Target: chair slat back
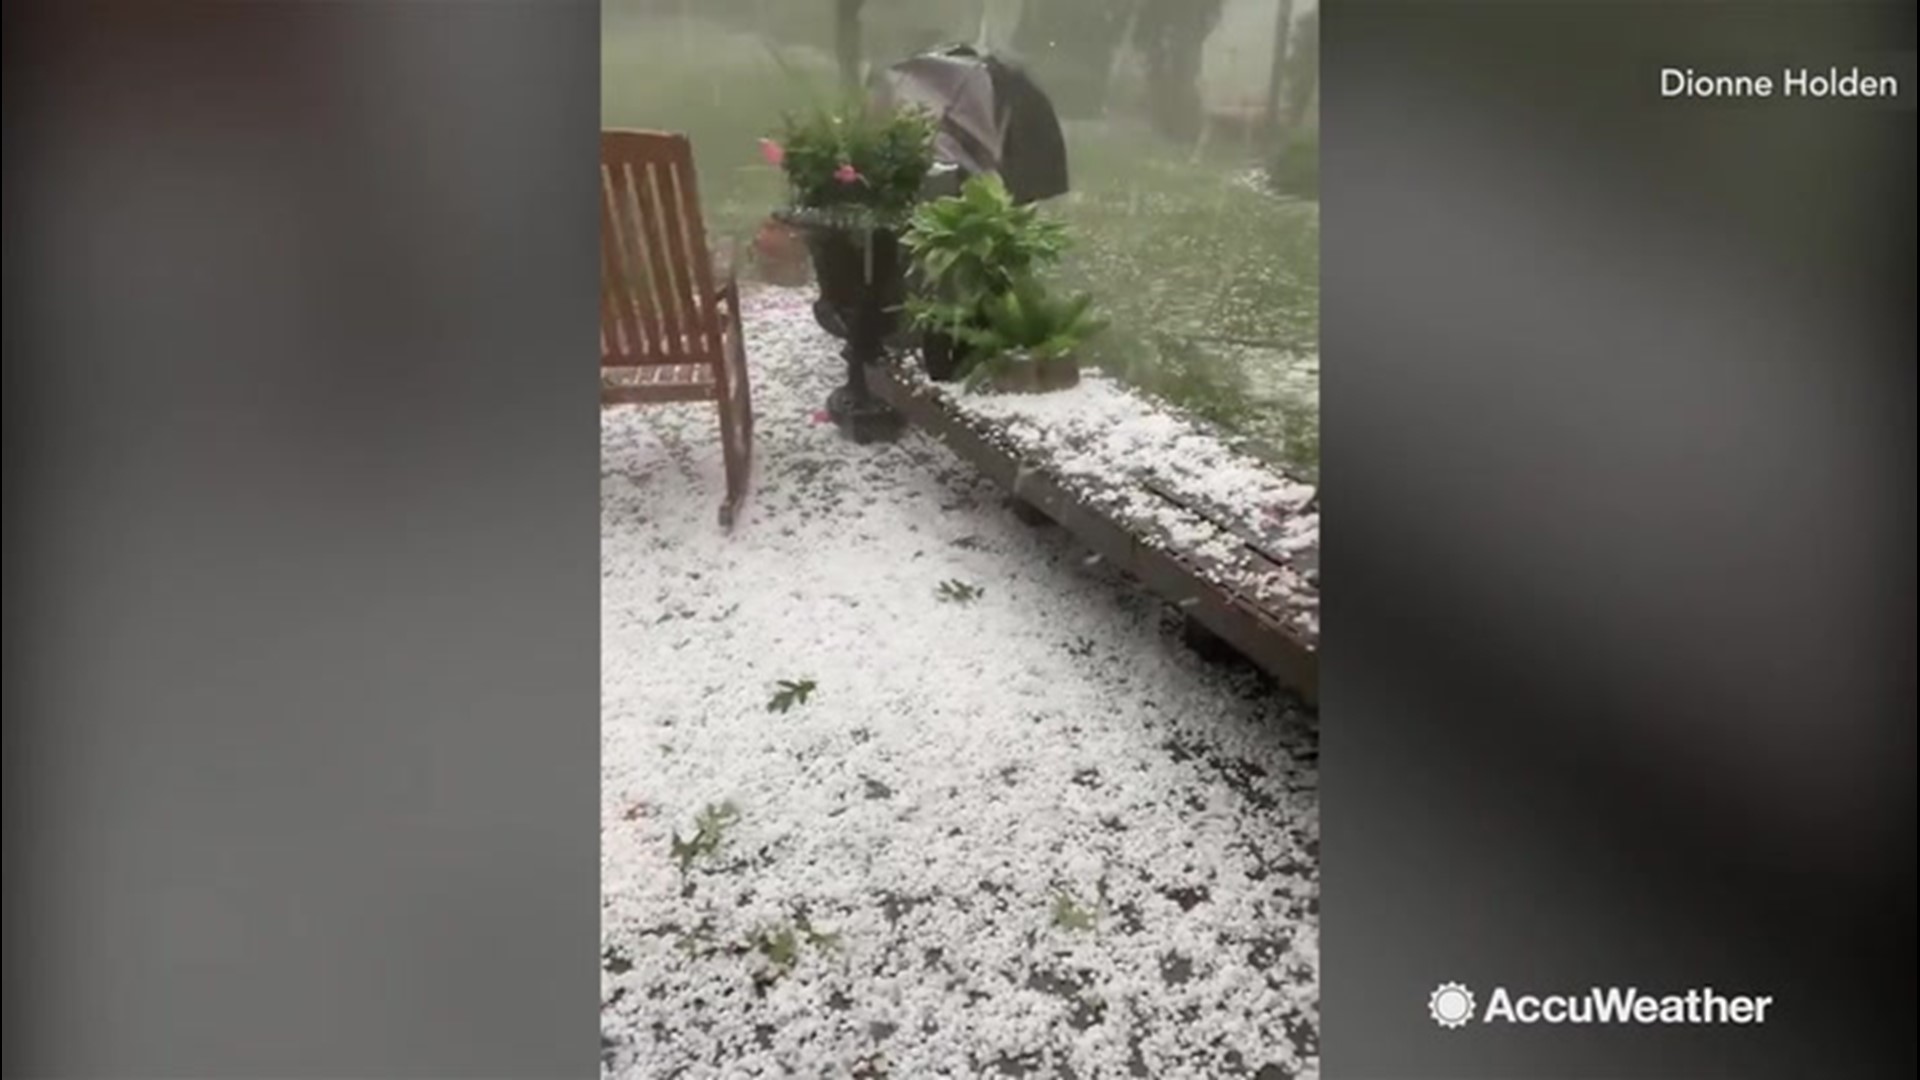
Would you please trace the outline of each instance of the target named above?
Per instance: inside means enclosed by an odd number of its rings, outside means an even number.
[[[722,351],[722,325],[699,200],[690,141],[682,134],[642,131],[602,131],[601,144],[602,365],[620,367],[719,362]]]

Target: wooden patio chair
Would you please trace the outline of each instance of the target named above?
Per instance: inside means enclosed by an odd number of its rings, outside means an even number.
[[[753,421],[737,281],[730,269],[718,285],[701,214],[690,142],[686,135],[643,131],[603,131],[601,139],[602,347],[602,406],[698,401],[717,403],[726,482],[719,523],[730,530],[747,491],[752,462]]]

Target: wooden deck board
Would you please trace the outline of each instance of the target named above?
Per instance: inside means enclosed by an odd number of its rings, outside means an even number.
[[[1067,476],[1006,431],[954,406],[951,388],[931,386],[894,360],[867,369],[870,389],[914,424],[936,436],[1016,498],[1038,509],[1107,561],[1124,570],[1262,668],[1310,704],[1317,704],[1317,627],[1288,600],[1306,591],[1317,599],[1317,551],[1286,551],[1277,528],[1214,504],[1162,475],[1114,478],[1108,491],[1093,490],[1084,476]],[[1203,549],[1175,535],[1165,522],[1169,518],[1192,526],[1188,534],[1211,534],[1214,540]],[[1121,507],[1157,498],[1165,505],[1152,517],[1124,514]]]

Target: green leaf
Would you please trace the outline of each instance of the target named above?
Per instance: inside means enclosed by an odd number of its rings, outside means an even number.
[[[825,951],[839,951],[842,939],[838,933],[822,932],[815,929],[806,915],[800,914],[795,917],[795,924],[809,946]]]
[[[799,680],[781,680],[776,683],[776,690],[767,706],[769,712],[786,713],[797,704],[805,704],[811,694],[816,688],[815,682],[809,678]]]
[[[1092,297],[1087,294],[1080,294],[1067,302],[1059,320],[1061,325],[1065,327],[1077,326],[1089,308],[1092,302]]]
[[[964,604],[969,603],[984,595],[983,589],[955,579],[941,582],[936,591],[938,598],[944,602],[951,602]]]
[[[777,971],[783,974],[791,970],[797,961],[799,952],[799,944],[792,927],[782,927],[771,934],[763,932],[756,943],[756,947],[770,962]]]
[[[724,842],[726,829],[740,818],[740,813],[736,805],[729,801],[716,805],[709,803],[696,818],[694,836],[684,839],[676,829],[670,836],[670,853],[683,875],[689,872],[694,862],[717,852]]]
[[[1089,931],[1095,928],[1096,922],[1093,914],[1079,906],[1071,895],[1065,892],[1058,892],[1055,897],[1052,915],[1054,926],[1071,931]]]

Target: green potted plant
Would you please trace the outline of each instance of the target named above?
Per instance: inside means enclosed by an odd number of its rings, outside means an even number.
[[[917,294],[906,304],[914,328],[922,333],[922,354],[931,377],[946,380],[967,366],[965,329],[982,327],[986,301],[1008,292],[1018,282],[1054,265],[1065,247],[1065,226],[1041,216],[1035,207],[1016,205],[998,176],[983,175],[970,178],[957,195],[925,202],[916,209],[901,240],[910,253]]]
[[[990,388],[1002,392],[1029,393],[1066,389],[1079,383],[1079,368],[1075,352],[1080,345],[1103,329],[1106,323],[1090,314],[1092,298],[1085,294],[1061,298],[1050,293],[1037,279],[1027,275],[1011,283],[1005,291],[984,300],[978,323],[959,327],[958,336],[968,347],[969,362],[963,377],[968,389]]]
[[[898,253],[898,237],[933,164],[934,121],[923,110],[883,109],[859,101],[838,107],[819,107],[786,116],[779,139],[761,139],[762,156],[783,171],[789,186],[790,204],[775,217],[801,229],[807,240],[825,305],[845,315],[866,306],[888,314],[898,308],[904,295],[904,267]]]
[[[787,116],[780,140],[762,139],[761,150],[767,161],[784,170],[791,202],[775,218],[800,229],[809,251],[821,293],[814,312],[823,328],[845,340],[846,383],[828,397],[827,412],[846,437],[860,443],[897,437],[901,419],[868,392],[864,372],[883,352],[885,339],[893,332],[905,294],[905,261],[899,248],[898,235],[933,166],[934,121],[922,110],[884,108],[856,101],[840,108],[821,108]]]

